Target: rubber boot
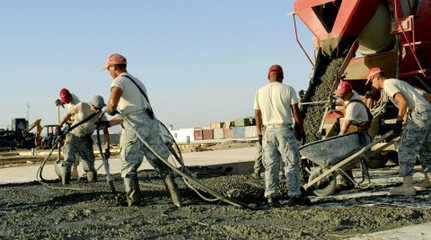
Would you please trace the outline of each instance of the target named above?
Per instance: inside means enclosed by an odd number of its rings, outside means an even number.
[[[259,169],[255,169],[254,172],[253,176],[256,178],[260,178],[261,170]]]
[[[402,186],[396,188],[392,188],[389,193],[392,195],[412,196],[416,195],[416,191],[414,187],[413,186],[412,180],[412,176],[406,176],[404,177],[403,178],[403,182]]]
[[[97,182],[97,172],[95,171],[89,171],[86,173],[87,179],[87,181],[90,182]]]
[[[129,208],[131,206],[139,206],[140,204],[140,195],[139,182],[137,176],[133,176],[130,178],[124,178],[125,187],[126,193],[126,197],[128,204]]]
[[[71,172],[71,177],[76,178],[78,179],[79,177],[78,169],[76,168],[78,168],[78,164],[76,163],[72,165]]]
[[[62,185],[66,185],[70,184],[71,175],[70,168],[69,168],[62,166],[61,169],[61,175]]]
[[[425,179],[418,185],[414,186],[415,189],[421,191],[427,190],[431,189],[431,172],[427,172],[423,175],[425,175]]]
[[[173,204],[179,208],[183,207],[182,203],[181,194],[180,196],[179,191],[176,183],[172,174],[168,173],[166,174],[162,174],[162,176],[165,186],[169,192],[170,193]]]

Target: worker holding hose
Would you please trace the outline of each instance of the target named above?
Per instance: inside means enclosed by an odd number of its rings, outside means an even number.
[[[342,135],[348,132],[351,126],[354,126],[354,131],[362,131],[367,132],[371,125],[373,118],[372,114],[362,101],[358,93],[354,91],[352,85],[348,82],[342,81],[338,86],[334,94],[343,101],[337,102],[337,105],[344,105],[345,109],[344,114],[344,119],[340,131],[338,135]],[[346,189],[353,188],[354,186],[353,182],[346,177],[341,174],[342,182],[341,186]],[[353,178],[352,169],[348,169],[344,171],[352,180]],[[371,141],[371,137],[369,140]]]
[[[280,205],[279,200],[279,167],[282,160],[285,164],[286,187],[288,191],[288,204],[301,204],[306,202],[301,196],[299,163],[300,157],[297,140],[292,126],[293,118],[298,126],[299,133],[297,135],[299,140],[305,141],[305,136],[301,114],[298,107],[298,100],[296,92],[292,87],[282,84],[284,77],[282,68],[278,65],[274,65],[269,69],[268,78],[270,82],[258,90],[255,96],[254,106],[255,112],[257,131],[258,136],[262,136],[263,161],[265,169],[265,191],[264,195],[267,199],[269,205],[276,207]],[[265,128],[262,132],[262,124]]]
[[[402,186],[390,189],[390,194],[397,195],[411,196],[416,195],[416,189],[420,190],[428,188],[431,188],[431,106],[426,99],[419,94],[411,85],[404,81],[391,78],[387,78],[381,68],[375,67],[370,70],[367,76],[367,80],[366,85],[371,84],[373,88],[384,91],[394,105],[398,108],[398,112],[395,125],[393,130],[396,135],[401,135],[400,145],[398,151],[399,173],[403,178],[403,182]],[[417,186],[413,186],[412,178],[414,166],[418,155],[422,165],[422,170],[425,174],[425,178],[423,182]]]
[[[79,98],[73,93],[71,93],[68,89],[64,88],[60,90],[60,101],[57,100],[57,104],[65,105],[68,112],[72,110],[74,106],[81,102]],[[75,163],[72,165],[71,172],[71,177],[74,178],[79,178],[78,166],[80,162],[80,159],[79,154],[77,154]],[[73,121],[73,117],[69,120]]]
[[[162,161],[158,159],[144,143],[144,141],[159,155],[166,160],[169,156],[169,150],[162,140],[160,134],[159,122],[156,118],[149,102],[144,84],[139,80],[127,72],[127,60],[121,55],[116,53],[109,56],[107,62],[101,69],[108,70],[113,80],[111,84],[111,94],[108,102],[107,113],[111,115],[115,115],[118,108],[128,121],[124,121],[120,116],[110,121],[112,126],[121,123],[122,131],[122,135],[120,141],[120,158],[122,162],[122,166],[121,175],[124,180],[127,201],[129,206],[135,205],[139,205],[141,200],[139,182],[137,174],[137,170],[141,164],[144,156],[152,163],[159,172],[167,189],[170,193],[173,203],[178,207],[182,207],[182,201],[172,172]],[[142,141],[138,138],[137,134],[144,139]]]
[[[62,130],[66,133],[66,138],[63,149],[65,157],[65,161],[62,162],[61,173],[62,184],[65,185],[69,184],[71,173],[71,166],[76,162],[76,152],[80,156],[83,163],[83,168],[86,173],[87,179],[89,182],[93,182],[97,181],[97,173],[94,164],[93,142],[91,136],[96,128],[96,124],[100,116],[102,108],[107,105],[104,102],[103,97],[99,95],[95,95],[90,103],[79,102],[75,107],[64,116],[59,125],[60,127],[73,116],[74,120],[70,128],[70,133],[66,128]],[[107,127],[104,130],[104,136],[106,147],[109,150],[109,133]],[[103,120],[107,122],[106,116],[103,116]],[[60,130],[57,134],[62,134]]]

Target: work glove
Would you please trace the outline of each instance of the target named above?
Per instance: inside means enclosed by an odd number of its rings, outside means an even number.
[[[306,143],[306,136],[305,132],[298,132],[296,137],[298,142],[302,143],[300,144],[303,145]]]
[[[57,126],[55,130],[55,135],[59,136],[60,134],[61,136],[62,132],[61,126]]]
[[[336,108],[336,104],[335,101],[331,101],[333,100],[330,101],[326,103],[325,103],[324,107],[326,108],[335,109]]]
[[[62,105],[61,100],[60,99],[56,99],[55,102],[56,107],[57,106]]]
[[[262,142],[263,136],[262,135],[258,135],[258,141],[260,146],[262,146]]]
[[[110,150],[110,148],[106,148],[104,153],[104,157],[107,161],[109,159],[111,155]]]
[[[393,133],[394,135],[398,136],[400,135],[402,130],[402,126],[403,120],[397,120],[393,128]]]
[[[101,121],[96,122],[96,125],[100,128],[109,128],[110,126],[109,121],[105,121],[101,120]]]

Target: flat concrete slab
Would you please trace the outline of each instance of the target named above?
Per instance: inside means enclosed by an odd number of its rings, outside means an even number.
[[[380,239],[403,240],[427,240],[431,239],[431,222],[422,224],[416,225],[395,229],[384,231],[368,234],[363,234],[359,236],[348,238],[348,240],[371,240]]]
[[[251,174],[253,169],[254,159],[257,153],[257,149],[253,147],[249,148],[243,148],[223,150],[183,153],[183,158],[186,166],[203,166],[217,168],[226,171],[231,168],[238,173],[247,173]],[[386,239],[410,239],[414,240],[423,239],[431,239],[431,222],[422,224],[385,231],[373,233],[366,233],[350,238],[351,240]],[[41,163],[29,163],[29,164],[12,167],[0,168],[0,184],[17,183],[29,182],[37,180],[36,175],[38,169]],[[399,182],[400,180],[396,173],[398,169],[392,168],[380,170],[370,170],[371,175],[376,177],[372,177],[372,182],[382,185],[386,185],[390,182]],[[58,179],[54,169],[54,164],[51,162],[45,166],[43,173],[43,177],[48,180]],[[111,173],[115,174],[121,172],[121,163],[118,156],[109,160]],[[346,199],[358,197],[356,194],[339,194],[333,199]],[[139,170],[153,169],[145,159]],[[360,193],[360,195],[367,194],[388,195],[387,190],[371,193]],[[413,178],[417,180],[423,178],[423,174],[416,172]],[[97,172],[100,174],[106,174],[103,167]],[[96,160],[96,168],[102,164],[101,160]],[[83,173],[81,164],[78,172]],[[355,177],[359,177],[359,172],[355,172]]]
[[[240,173],[244,174],[248,173],[252,173],[255,155],[257,154],[257,150],[254,146],[250,148],[237,148],[225,150],[195,152],[183,153],[184,164],[189,167],[196,166],[210,166],[223,171],[229,171],[232,173]],[[37,177],[36,175],[41,163],[37,162],[38,163],[30,163],[13,167],[0,168],[0,184],[19,183],[37,181]],[[43,169],[43,178],[47,180],[53,180],[58,178],[55,172],[55,167],[53,162],[48,162]],[[109,160],[110,167],[110,171],[113,175],[121,172],[121,162],[118,155]],[[152,169],[151,165],[145,159],[139,170]],[[95,164],[96,168],[103,164],[101,160],[96,160]],[[102,166],[98,172],[98,174],[107,174]],[[83,174],[82,164],[80,164],[78,168],[79,173]]]

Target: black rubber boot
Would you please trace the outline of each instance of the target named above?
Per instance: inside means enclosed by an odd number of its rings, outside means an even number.
[[[126,191],[126,197],[128,204],[129,208],[131,206],[139,206],[140,204],[140,195],[139,182],[137,176],[133,176],[130,178],[124,178],[124,180]]]
[[[173,204],[179,208],[183,207],[181,195],[179,193],[178,187],[174,179],[173,175],[169,172],[169,173],[162,174],[162,176],[165,186],[169,192],[170,193]]]

